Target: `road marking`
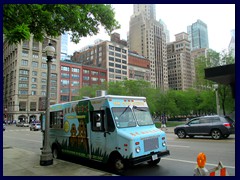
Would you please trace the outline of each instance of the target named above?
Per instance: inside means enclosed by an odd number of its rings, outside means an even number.
[[[165,160],[175,161],[187,163],[196,164],[196,162],[194,161],[190,161],[177,159],[169,158],[161,158]],[[224,167],[229,168],[235,169],[235,166],[228,166],[224,165]],[[217,166],[217,164],[207,163],[206,164],[206,165],[213,166]]]

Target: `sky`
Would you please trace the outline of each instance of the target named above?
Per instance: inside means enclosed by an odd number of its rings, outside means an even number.
[[[187,26],[191,25],[199,19],[207,24],[208,30],[209,48],[221,53],[222,51],[227,49],[231,39],[231,30],[235,28],[235,4],[156,4],[156,20],[160,19],[165,23],[170,34],[170,42],[175,41],[175,34],[183,32],[187,32]],[[133,15],[133,4],[111,4],[115,12],[115,17],[121,26],[121,29],[113,31],[119,33],[121,39],[127,40],[127,33],[129,30],[129,24],[131,15]],[[76,51],[78,51],[84,47],[88,45],[94,44],[94,41],[98,39],[105,40],[110,40],[110,38],[102,27],[99,34],[91,37],[82,38],[79,44],[76,44],[69,41],[68,55],[72,55]]]

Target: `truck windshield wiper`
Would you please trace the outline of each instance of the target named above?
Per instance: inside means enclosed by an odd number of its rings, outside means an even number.
[[[146,113],[147,110],[136,107],[138,106],[133,106],[133,108],[139,111],[145,111]]]
[[[119,114],[119,118],[124,114],[129,107],[129,105],[128,105],[121,114],[120,116]]]

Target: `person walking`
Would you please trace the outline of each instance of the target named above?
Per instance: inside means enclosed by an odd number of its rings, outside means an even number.
[[[161,130],[163,130],[165,127],[165,132],[167,130],[167,126],[166,125],[167,121],[167,117],[166,116],[162,116],[161,126]]]

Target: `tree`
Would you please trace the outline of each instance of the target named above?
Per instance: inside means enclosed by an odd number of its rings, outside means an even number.
[[[115,19],[115,13],[111,6],[112,5],[96,4],[4,4],[3,13],[3,32],[5,36],[6,40],[10,44],[19,43],[24,40],[29,40],[31,35],[34,35],[34,40],[42,42],[46,36],[51,37],[57,37],[66,32],[72,32],[71,37],[71,42],[78,43],[82,37],[90,36],[95,35],[99,32],[99,26],[102,25],[109,35],[114,29],[120,28],[119,23]]]

